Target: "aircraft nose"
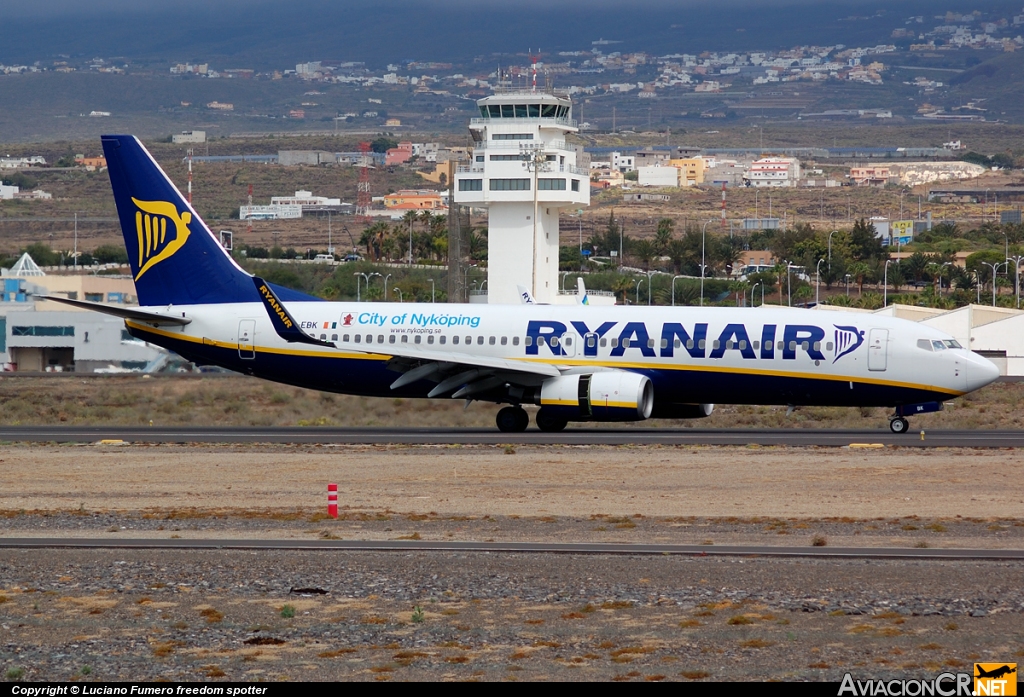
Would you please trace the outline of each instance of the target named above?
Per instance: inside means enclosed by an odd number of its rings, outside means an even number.
[[[973,391],[981,388],[996,380],[1000,375],[999,368],[992,362],[986,358],[972,352],[969,357],[966,368],[966,386],[968,391]]]

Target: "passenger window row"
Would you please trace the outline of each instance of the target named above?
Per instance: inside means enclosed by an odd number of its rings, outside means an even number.
[[[346,342],[373,344],[396,343],[396,337],[400,337],[400,343],[409,343],[409,335],[388,335],[386,341],[384,335],[377,335],[374,342],[374,335],[344,334],[341,341]],[[537,346],[548,345],[555,348],[561,344],[565,346],[572,346],[572,336],[541,336],[536,339]],[[509,337],[481,336],[475,338],[475,345],[509,345]],[[918,340],[918,347],[928,350],[943,350],[947,347],[940,341]],[[742,351],[748,349],[748,342],[744,340],[737,341],[727,340],[724,347],[728,350],[738,349]],[[789,341],[789,351],[798,350],[810,351],[812,346],[807,340],[801,342]],[[426,344],[433,345],[436,339],[438,344],[446,345],[448,338],[444,335],[426,335]],[[619,347],[618,338],[600,338],[600,347]],[[640,342],[627,339],[621,341],[622,348],[637,348],[641,346]],[[586,346],[591,348],[595,347],[595,337],[589,334],[586,338]],[[760,350],[762,342],[755,340],[749,344],[754,351]],[[706,340],[700,339],[696,343],[698,349],[703,350],[708,346]],[[463,344],[468,346],[474,344],[474,337],[465,335]],[[423,335],[413,335],[413,344],[423,344]],[[689,338],[685,343],[686,350],[693,350],[695,342]],[[721,349],[721,341],[715,340],[710,343],[713,350]],[[459,345],[463,337],[453,335],[451,345]],[[528,347],[533,345],[533,337],[527,336],[522,343]],[[683,348],[683,342],[678,338],[672,343],[675,349]],[[821,351],[822,345],[820,341],[814,341],[813,351]],[[668,340],[664,338],[659,341],[660,348],[664,349],[668,347]],[[514,336],[511,340],[511,345],[520,346],[520,337]],[[656,348],[655,339],[648,339],[647,348]],[[785,349],[785,341],[777,341],[777,349],[781,351]],[[827,342],[824,350],[833,351],[833,342]],[[339,335],[333,334],[331,339],[336,342]],[[320,334],[321,341],[326,339],[326,334]],[[930,344],[934,344],[935,348],[931,349]]]

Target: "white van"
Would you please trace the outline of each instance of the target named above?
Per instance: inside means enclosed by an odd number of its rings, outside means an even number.
[[[316,263],[335,263],[335,257],[330,254],[317,254],[313,261]]]

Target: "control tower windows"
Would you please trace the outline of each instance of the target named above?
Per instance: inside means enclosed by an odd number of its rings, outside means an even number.
[[[550,118],[565,119],[569,117],[570,107],[561,105],[531,103],[529,104],[505,104],[499,105],[495,104],[479,106],[480,113],[483,118],[497,119],[502,118]]]
[[[506,179],[493,178],[489,180],[489,187],[491,191],[526,191],[530,190],[530,179],[526,178]]]
[[[492,134],[492,140],[533,140],[533,134],[529,133],[515,133],[511,134],[503,133]]]
[[[538,180],[538,190],[566,190],[566,179],[557,179],[543,178]]]

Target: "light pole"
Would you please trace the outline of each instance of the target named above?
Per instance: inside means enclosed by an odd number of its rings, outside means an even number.
[[[327,254],[333,254],[334,249],[332,245],[332,239],[331,216],[331,211],[327,211],[328,213],[328,243]]]
[[[644,279],[642,278],[638,280],[636,287],[636,303],[638,306],[639,302],[639,288],[642,283]]]
[[[888,265],[894,261],[892,260],[886,260],[884,268],[883,291],[883,307],[887,307],[887,273]]]
[[[787,302],[788,306],[792,307],[791,298],[791,269],[794,265],[787,261]]]
[[[839,231],[834,229],[828,236],[828,267],[830,273],[831,271],[831,241],[832,235]]]
[[[623,226],[621,221],[619,221],[618,224],[620,235],[620,243],[618,255],[619,257],[619,264],[620,270],[623,265],[623,261],[624,233]]]
[[[1007,261],[1014,261],[1015,265],[1015,291],[1016,297],[1015,306],[1018,310],[1020,307],[1020,290],[1019,267],[1020,260],[1024,260],[1024,256],[1017,255],[1019,256],[1007,257]]]
[[[373,277],[380,277],[381,274],[374,272],[369,274],[356,272],[354,275],[358,277],[362,277],[366,282],[367,288],[369,291],[369,286],[371,281]],[[361,302],[361,298],[359,290],[359,282],[357,277],[357,302]]]
[[[388,273],[384,278],[384,300],[386,303],[387,299],[387,292],[388,290],[387,285],[390,278],[392,274]]]
[[[403,294],[400,288],[396,287],[393,290],[399,294],[400,301],[399,299],[400,303],[404,302],[403,295]]]
[[[354,239],[354,237],[349,229],[343,224],[342,230],[349,236],[351,245],[352,245],[352,249],[353,253],[356,253],[358,248]]]
[[[754,307],[753,303],[753,299],[756,289],[758,285],[762,285],[760,281],[757,281],[751,289],[751,307]]]
[[[846,282],[846,297],[849,298],[849,294],[850,284],[851,274],[847,273],[845,276]]]
[[[820,264],[824,262],[824,259],[819,259],[816,266],[816,305],[820,304],[819,297],[820,299]]]
[[[983,264],[992,268],[992,306],[995,307],[996,303],[996,286],[997,272],[998,266],[1002,265],[1006,262],[993,263],[985,262],[980,262]]]
[[[431,303],[435,303],[435,284],[433,279],[428,279],[431,284]]]
[[[565,271],[560,273],[561,277],[560,290],[561,288],[561,294],[565,295],[564,282],[568,274],[572,272]]]
[[[548,165],[542,145],[527,145],[525,143],[520,145],[520,156],[523,161],[523,166],[532,173],[533,205],[532,228],[533,235],[531,253],[533,259],[531,291],[535,299],[537,295],[537,271],[536,264],[538,244],[537,239],[538,195],[537,187],[539,171],[548,171]]]
[[[706,257],[706,228],[709,223],[714,221],[713,219],[705,222],[702,228],[702,248],[701,271],[700,303],[700,306],[703,306],[704,294],[704,282],[706,267],[705,261]]]
[[[671,297],[671,301],[673,308],[675,305],[675,283],[676,279],[685,277],[681,275],[675,275],[672,279]]]

